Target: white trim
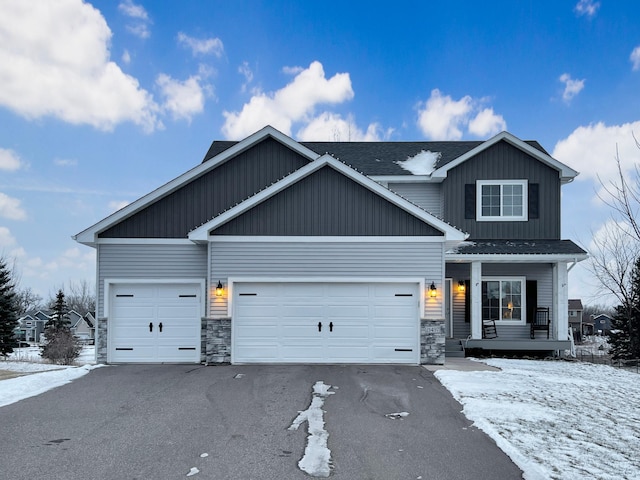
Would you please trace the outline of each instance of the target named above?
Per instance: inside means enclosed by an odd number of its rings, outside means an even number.
[[[512,319],[506,320],[501,317],[495,320],[497,325],[526,325],[526,276],[499,276],[494,275],[492,276],[481,276],[481,282],[500,282],[500,294],[502,294],[502,282],[511,282],[518,281],[521,285],[521,293],[520,291],[521,302],[520,306],[521,312],[521,319]],[[500,303],[502,305],[502,297],[499,297]]]
[[[579,262],[588,258],[588,254],[496,254],[449,254],[445,253],[445,258],[446,262],[461,263],[471,263],[475,262],[492,263],[543,263],[568,262]]]
[[[560,177],[561,183],[570,183],[578,174],[578,172],[541,151],[531,146],[508,132],[503,131],[452,161],[434,171],[431,176],[433,178],[446,178],[449,170],[453,169],[462,163],[499,142],[503,140],[514,146],[558,171]]]
[[[96,244],[98,234],[149,205],[158,199],[178,189],[188,182],[212,170],[234,156],[250,148],[267,137],[271,137],[290,148],[309,160],[317,159],[319,155],[270,126],[266,127],[240,141],[235,145],[168,182],[81,232],[71,237],[78,242],[91,246]]]
[[[213,235],[209,237],[209,243],[225,242],[226,243],[250,242],[267,243],[444,243],[446,237],[442,236],[342,236],[252,236],[230,235]],[[194,244],[190,240],[189,244]]]
[[[110,245],[126,245],[124,244],[133,245],[193,245],[193,242],[186,238],[100,238],[96,240],[95,245],[105,244]]]
[[[432,183],[430,175],[369,175],[369,178],[379,183]],[[437,179],[437,183],[441,183],[443,179]]]
[[[506,222],[528,221],[528,181],[525,179],[510,179],[508,180],[476,180],[476,221],[481,222],[495,221]],[[522,214],[517,216],[508,216],[503,214],[504,203],[503,202],[504,197],[503,186],[522,186]],[[485,186],[500,186],[500,215],[496,216],[484,216],[482,213],[483,206],[482,201],[483,196],[482,189]]]
[[[200,286],[201,302],[201,310],[200,314],[203,318],[206,313],[206,304],[208,301],[208,296],[206,290],[206,279],[190,278],[173,278],[169,279],[145,278],[104,278],[104,317],[108,319],[110,306],[110,293],[111,285],[135,285],[152,284],[156,285],[163,284],[191,284]]]
[[[447,338],[454,338],[453,303],[453,294],[454,296],[453,287],[454,289],[453,279],[450,277],[445,277],[445,301],[443,302],[444,306],[445,314],[445,319],[448,323],[448,333]],[[448,306],[449,316],[448,320],[446,317],[447,309],[447,305]],[[447,287],[449,295],[446,295]]]
[[[461,241],[465,240],[468,235],[456,229],[447,223],[432,215],[414,204],[392,192],[383,186],[332,157],[326,154],[311,163],[297,170],[283,179],[223,213],[190,232],[188,238],[195,242],[205,242],[210,240],[209,231],[219,227],[297,182],[325,166],[329,166],[358,183],[362,186],[377,194],[426,223],[443,232],[446,240]]]

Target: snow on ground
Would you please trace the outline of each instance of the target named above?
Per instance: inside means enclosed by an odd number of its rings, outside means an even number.
[[[527,480],[548,479],[576,480],[592,479],[605,480],[640,479],[640,458],[637,451],[640,440],[640,375],[607,366],[573,362],[491,359],[482,361],[502,371],[464,371],[442,370],[435,372],[437,378],[463,406],[463,413],[479,428],[489,435],[506,454],[522,469]]]
[[[15,349],[14,353],[10,355],[8,360],[0,361],[0,370],[22,373],[27,375],[3,380],[0,384],[0,407],[11,404],[23,399],[38,395],[52,389],[70,382],[84,375],[98,366],[90,365],[95,363],[95,348],[86,346],[82,351],[76,362],[77,366],[68,366],[45,363],[41,357],[39,347],[32,347]]]
[[[324,412],[322,408],[327,397],[336,393],[328,391],[333,387],[330,385],[326,385],[321,381],[317,381],[313,387],[313,397],[310,406],[305,411],[300,411],[298,415],[294,420],[288,430],[297,430],[302,423],[308,422],[308,431],[307,444],[304,455],[298,463],[299,468],[311,476],[316,477],[329,477],[330,473],[330,457],[331,453],[327,446],[329,433],[324,429]]]

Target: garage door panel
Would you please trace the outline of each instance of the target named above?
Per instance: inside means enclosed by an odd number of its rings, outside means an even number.
[[[419,357],[418,344],[419,325],[418,304],[418,283],[393,285],[357,283],[283,283],[265,284],[238,284],[234,298],[234,307],[232,324],[234,341],[232,349],[234,363],[276,363],[280,362],[305,363],[418,363]],[[256,298],[261,298],[263,306],[266,292],[270,294],[268,326],[263,325],[266,320],[262,308],[253,308]],[[264,335],[269,335],[269,339],[277,338],[277,342],[266,349],[260,345],[265,340]],[[238,294],[242,291],[257,292],[255,297],[244,297]],[[322,322],[322,331],[318,330],[318,322]]]
[[[201,339],[201,297],[199,284],[132,284],[130,285],[114,285],[111,296],[109,342],[110,362],[139,363],[181,362],[195,363],[200,361]],[[128,347],[132,350],[121,350]]]

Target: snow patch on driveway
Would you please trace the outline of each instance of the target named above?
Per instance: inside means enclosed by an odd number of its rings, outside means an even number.
[[[331,453],[327,446],[329,434],[324,428],[324,421],[323,416],[324,412],[322,408],[327,397],[336,393],[329,391],[332,385],[326,385],[321,381],[314,383],[312,401],[309,407],[305,411],[300,411],[288,430],[297,430],[302,423],[308,422],[308,431],[307,444],[304,455],[298,463],[300,469],[310,475],[316,477],[329,477],[330,473],[330,459]]]

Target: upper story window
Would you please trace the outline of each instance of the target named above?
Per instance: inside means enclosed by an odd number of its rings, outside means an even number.
[[[478,180],[476,191],[477,196],[476,203],[476,220],[481,221],[527,221],[528,190],[526,180]]]

